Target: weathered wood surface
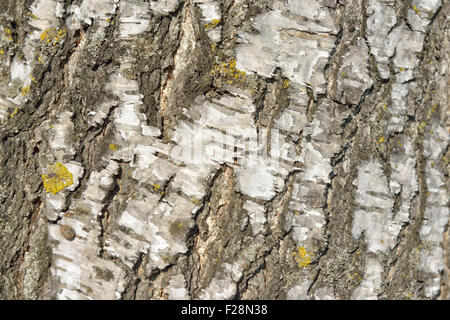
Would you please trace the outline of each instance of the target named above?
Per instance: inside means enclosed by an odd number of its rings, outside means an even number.
[[[449,4],[440,0],[175,0],[0,0],[0,299],[449,299],[448,172],[450,122],[448,109],[449,25]]]

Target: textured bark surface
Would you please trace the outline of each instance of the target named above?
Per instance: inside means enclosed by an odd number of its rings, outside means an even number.
[[[0,299],[449,299],[449,149],[450,122],[448,109],[449,25],[450,6],[443,0],[181,0],[0,0]]]

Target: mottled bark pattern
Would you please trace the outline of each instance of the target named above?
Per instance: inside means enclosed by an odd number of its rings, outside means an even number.
[[[0,0],[0,269],[0,299],[449,299],[449,143],[450,127],[448,106],[449,24],[450,5],[439,0],[39,0]]]

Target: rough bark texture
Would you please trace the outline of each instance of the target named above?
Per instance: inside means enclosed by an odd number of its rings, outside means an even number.
[[[436,0],[97,0],[0,0],[0,299],[449,299],[449,149],[448,73],[449,53],[449,2]]]

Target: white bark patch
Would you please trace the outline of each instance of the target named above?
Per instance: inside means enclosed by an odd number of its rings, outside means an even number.
[[[394,5],[395,1],[391,0],[386,1],[368,0],[367,11],[368,16],[367,23],[367,38],[371,52],[374,56],[377,62],[378,70],[382,78],[387,79],[391,76],[390,75],[388,64],[389,59],[393,56],[395,44],[389,41],[388,34],[391,29],[397,22]]]
[[[253,27],[258,30],[259,34],[239,33],[240,43],[237,48],[237,68],[250,73],[256,73],[267,78],[271,78],[275,69],[280,68],[285,76],[292,82],[304,86],[311,86],[315,94],[324,93],[326,85],[323,73],[326,62],[333,47],[335,36],[339,31],[333,11],[321,5],[319,1],[312,0],[304,1],[288,1],[287,3],[278,0],[273,3],[274,9],[255,18],[253,22]]]
[[[352,104],[358,104],[364,92],[372,86],[373,82],[369,75],[368,62],[369,55],[368,54],[368,47],[363,39],[359,38],[356,45],[350,47],[348,53],[344,55],[342,64],[338,74],[338,91]]]
[[[415,68],[418,64],[419,58],[418,60],[417,54],[422,51],[424,38],[424,34],[420,32],[411,31],[406,25],[405,23],[402,23],[393,30],[389,35],[389,41],[393,48],[395,48],[395,56],[393,60],[394,63],[397,68],[410,69]],[[406,81],[412,79],[412,74],[411,78],[407,78],[403,81]]]
[[[297,285],[288,290],[287,295],[287,300],[309,300],[308,294],[308,290],[312,282],[312,280],[306,279],[303,278],[299,285]]]
[[[438,10],[442,3],[442,0],[413,0],[412,3],[413,6],[416,6],[420,15],[420,11],[426,11],[426,13],[431,14],[435,13]]]
[[[118,125],[118,129],[121,135],[122,139],[126,141],[132,139],[136,132],[141,130],[140,127],[140,120],[135,109],[141,105],[143,96],[137,92],[138,90],[138,85],[136,81],[127,79],[119,73],[111,77],[110,81],[106,87],[106,90],[118,96],[120,99],[119,107],[115,110],[114,115],[116,121]]]
[[[57,293],[57,299],[112,299],[116,298],[115,292],[123,285],[122,278],[125,272],[112,262],[97,257],[97,246],[95,245],[96,233],[95,227],[92,223],[85,224],[73,219],[63,217],[60,223],[72,227],[75,231],[78,237],[71,241],[64,239],[59,233],[60,225],[49,225],[49,234],[52,239],[59,241],[59,244],[53,249],[54,259],[54,263],[51,269],[52,274],[58,279],[58,286],[60,289]]]
[[[274,189],[276,169],[272,167],[268,166],[261,162],[257,163],[254,164],[256,165],[238,169],[238,187],[242,193],[254,198],[259,198],[265,200],[270,200],[275,194],[275,189]]]
[[[363,300],[377,300],[379,291],[381,287],[383,268],[377,259],[373,258],[367,258],[365,274],[363,280],[359,286],[355,290],[352,296],[352,299]]]
[[[177,8],[179,4],[179,0],[161,0],[153,1],[154,0],[150,1],[150,6],[151,10],[155,11],[161,14],[166,15],[172,12]]]
[[[120,8],[120,22],[119,27],[120,37],[123,39],[129,39],[144,32],[149,26],[148,4],[145,3],[139,4],[132,3],[131,1],[122,1]]]
[[[323,103],[318,108],[313,121],[309,122],[306,117],[306,107],[301,108],[295,106],[298,111],[304,113],[303,117],[297,116],[298,121],[290,129],[289,131],[302,130],[305,137],[310,137],[309,142],[304,137],[301,144],[302,149],[301,154],[298,160],[301,164],[302,169],[296,176],[290,201],[289,201],[285,227],[287,231],[293,228],[293,237],[298,244],[307,243],[316,238],[320,238],[321,230],[325,223],[325,219],[323,211],[323,206],[326,200],[325,195],[326,184],[330,182],[330,174],[332,171],[330,160],[333,155],[339,150],[339,138],[340,124],[348,113],[333,110],[333,106]],[[280,118],[290,115],[292,111],[288,109],[284,111]]]
[[[68,28],[72,30],[76,30],[81,28],[81,22],[92,26],[93,20],[98,20],[101,33],[104,28],[110,25],[111,21],[107,21],[114,13],[117,7],[119,0],[83,0],[79,6],[75,5],[69,6],[67,10],[68,17],[66,20],[66,24]]]
[[[252,227],[253,235],[257,235],[265,231],[265,225],[267,221],[265,214],[265,210],[264,207],[252,201],[247,200],[244,204],[243,208],[248,214],[250,218],[250,223]]]
[[[179,122],[171,139],[178,145],[172,150],[171,155],[178,160],[196,167],[214,167],[222,163],[226,163],[236,171],[238,178],[238,186],[239,191],[251,197],[266,200],[270,199],[283,188],[285,176],[294,169],[293,164],[295,158],[286,156],[285,151],[293,147],[293,143],[284,140],[284,136],[274,134],[272,138],[278,138],[271,144],[279,148],[268,154],[267,150],[266,131],[261,129],[258,137],[252,113],[255,109],[251,102],[249,95],[237,91],[225,95],[220,99],[207,100],[203,97],[199,97],[194,101],[194,105],[184,114],[191,119]],[[279,160],[284,157],[292,164],[286,164]],[[184,193],[189,194],[184,189]]]
[[[99,172],[93,172],[89,178],[86,189],[78,200],[74,201],[71,206],[62,217],[58,225],[49,225],[49,236],[59,243],[53,248],[54,262],[51,271],[53,275],[59,279],[57,295],[57,299],[116,299],[119,291],[119,298],[124,284],[123,279],[125,272],[111,261],[102,259],[97,256],[99,248],[97,243],[100,232],[100,226],[97,220],[104,206],[102,202],[107,194],[100,187],[111,187],[113,182],[112,177],[118,174],[118,165],[112,161],[106,168]],[[72,241],[65,239],[60,232],[61,226],[70,226],[75,232],[75,237]],[[72,163],[67,163],[67,168],[76,174],[77,170]],[[78,214],[73,218],[73,214]]]
[[[442,166],[441,161],[443,155],[448,145],[450,136],[444,127],[441,126],[434,120],[429,131],[425,134],[424,145],[424,154],[427,158],[426,171],[427,178],[426,182],[428,191],[427,196],[427,204],[424,216],[423,224],[420,230],[420,237],[423,241],[423,247],[420,251],[420,269],[431,275],[425,283],[425,296],[429,298],[436,298],[440,291],[441,273],[445,266],[443,244],[443,233],[449,222],[448,192],[446,188],[446,183],[444,174],[445,170]]]
[[[221,38],[221,31],[222,27],[217,25],[220,21],[222,17],[221,14],[220,5],[217,0],[193,0],[193,2],[197,4],[200,8],[203,17],[202,21],[204,24],[205,31],[210,40],[215,43],[219,42]]]
[[[242,276],[243,272],[243,268],[242,264],[238,261],[233,264],[225,263],[221,265],[221,269],[212,280],[207,288],[202,290],[202,293],[199,298],[207,300],[220,300],[231,299],[236,293],[237,287],[237,283]]]
[[[169,287],[166,290],[167,293],[169,297],[169,299],[174,300],[189,300],[190,298],[189,292],[186,288],[186,282],[183,274],[177,274],[177,275],[170,277],[169,283]]]
[[[401,223],[392,217],[393,200],[388,187],[386,177],[379,162],[375,160],[364,162],[358,167],[358,176],[354,183],[357,187],[355,203],[360,206],[354,211],[352,234],[357,240],[361,235],[363,231],[367,242],[369,252],[384,252],[394,247],[397,236],[401,228]]]
[[[392,84],[391,99],[391,104],[386,106],[386,111],[392,116],[389,118],[389,122],[387,130],[389,132],[401,132],[403,129],[407,113],[407,108],[406,101],[409,91],[411,84],[394,83]],[[399,77],[400,73],[396,76]],[[404,72],[400,74],[406,74]]]
[[[10,67],[11,77],[8,87],[12,86],[14,81],[20,80],[22,87],[30,89],[30,87],[32,80],[32,73],[35,56],[36,41],[40,40],[41,33],[46,29],[56,25],[63,12],[63,1],[43,0],[37,0],[32,3],[30,7],[30,12],[32,17],[28,18],[28,22],[34,29],[34,31],[30,32],[24,40],[20,50],[24,53],[24,59],[19,59],[17,55],[15,57]],[[19,106],[26,102],[27,100],[26,94],[19,94],[14,98],[8,96],[8,100],[18,106]],[[10,92],[8,88],[5,88],[6,92]],[[0,93],[2,89],[0,85]]]
[[[71,156],[75,155],[75,150],[73,141],[74,129],[74,125],[72,120],[73,112],[68,111],[64,111],[56,116],[55,120],[46,125],[50,127],[50,132],[51,138],[49,143],[54,155],[56,156],[57,160],[62,160],[66,154]]]
[[[51,26],[55,25],[62,16],[64,11],[64,1],[46,0],[39,0],[34,2],[30,7],[31,13],[36,17],[29,20],[29,24],[38,29],[42,31]]]
[[[322,287],[317,289],[316,289],[314,293],[314,298],[317,300],[335,300],[335,296],[334,291],[332,287]]]
[[[410,217],[409,211],[410,209],[411,201],[418,190],[418,179],[416,171],[416,167],[415,154],[411,140],[407,136],[397,142],[398,152],[393,152],[391,156],[390,163],[392,170],[390,183],[389,187],[392,193],[401,195],[401,204],[396,215],[396,220],[402,223],[408,222]]]
[[[389,61],[395,54],[393,61],[396,67],[396,71],[400,71],[400,76],[397,78],[403,82],[413,79],[412,70],[417,66],[418,60],[417,55],[422,49],[424,38],[423,30],[424,31],[429,21],[416,16],[417,12],[408,11],[409,22],[413,24],[414,32],[403,22],[392,30],[397,21],[394,5],[394,1],[385,1],[369,0],[368,5],[367,12],[369,16],[367,23],[367,37],[371,52],[374,56],[377,62],[378,70],[382,78],[386,79],[390,78]],[[418,11],[420,10],[414,4],[413,8]]]

